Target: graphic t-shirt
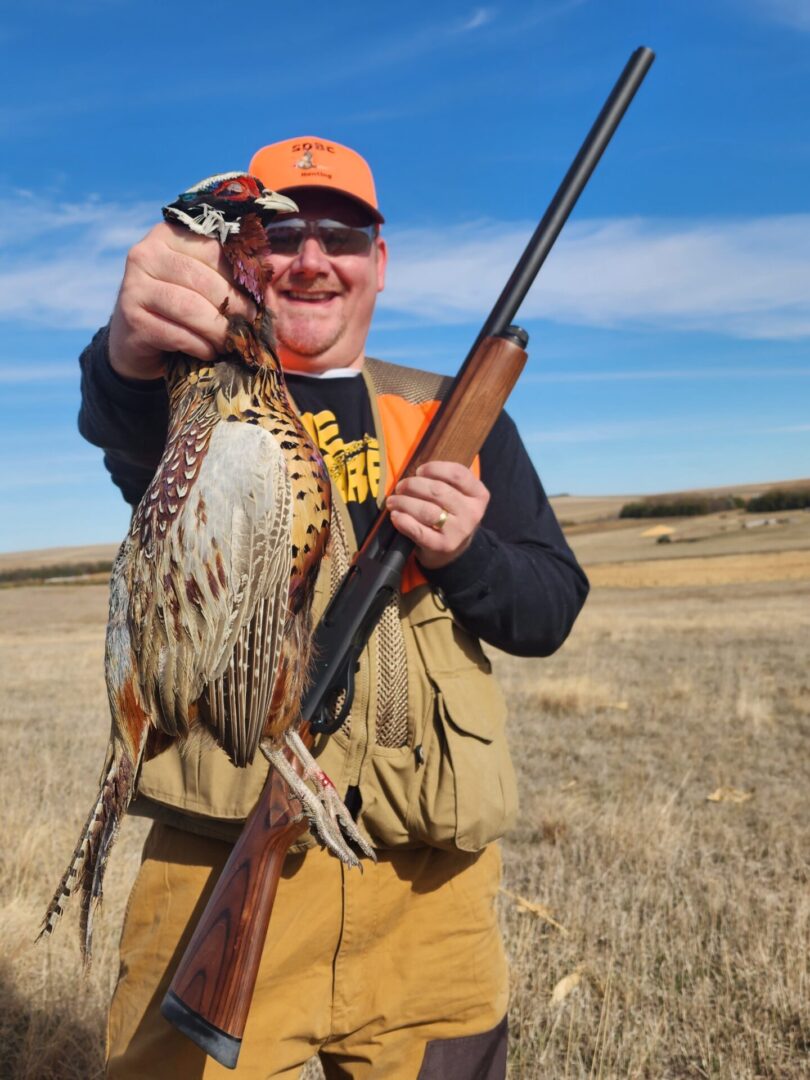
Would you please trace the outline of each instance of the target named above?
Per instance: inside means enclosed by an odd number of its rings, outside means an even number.
[[[380,446],[374,432],[373,416],[365,382],[359,371],[338,370],[319,376],[285,373],[288,388],[301,414],[302,422],[320,450],[332,480],[348,508],[359,545],[363,541],[378,514],[377,499],[380,487]]]

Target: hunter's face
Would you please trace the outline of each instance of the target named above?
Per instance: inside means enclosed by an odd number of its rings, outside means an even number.
[[[274,273],[265,298],[275,317],[274,325],[283,367],[292,370],[319,372],[338,367],[360,367],[363,361],[365,345],[377,296],[384,286],[387,253],[384,239],[374,235],[367,253],[329,255],[316,235],[308,234],[296,255],[270,254],[269,261]],[[292,196],[299,205],[298,218],[339,222],[348,226],[366,226],[370,224],[368,215],[355,201],[324,189],[296,189]]]

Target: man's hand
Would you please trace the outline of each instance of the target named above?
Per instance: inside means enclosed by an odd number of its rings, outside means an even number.
[[[482,519],[490,497],[488,489],[469,469],[456,463],[436,461],[420,466],[415,476],[402,480],[387,501],[393,524],[402,534],[415,542],[417,559],[426,569],[438,569],[453,561],[467,549]]]
[[[234,287],[220,244],[214,239],[194,236],[185,229],[160,223],[129,251],[123,280],[111,321],[109,350],[111,366],[120,374],[130,378],[150,379],[160,377],[164,371],[165,352],[181,351],[202,361],[211,361],[223,348],[229,315],[241,315],[253,319],[256,308],[246,295]]]

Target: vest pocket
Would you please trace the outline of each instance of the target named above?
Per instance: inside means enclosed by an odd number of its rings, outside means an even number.
[[[504,730],[506,709],[498,689],[490,677],[483,678],[477,668],[468,671],[435,676],[436,696],[432,729],[425,733],[423,774],[408,813],[410,830],[423,840],[434,845],[475,852],[502,836],[513,825],[517,811],[516,781]]]
[[[409,801],[407,820],[409,834],[426,843],[476,852],[504,834],[513,825],[517,811],[517,786],[505,732],[506,704],[491,671],[490,664],[477,639],[468,633],[436,599],[419,604],[409,617],[426,684],[427,709],[421,737],[423,762]]]
[[[437,709],[452,770],[455,818],[455,845],[463,851],[477,851],[504,834],[514,823],[517,811],[516,782],[505,734],[506,707],[495,685],[488,688],[497,692],[493,694],[484,693],[480,677],[468,678],[461,674],[453,677],[442,676],[438,689]]]

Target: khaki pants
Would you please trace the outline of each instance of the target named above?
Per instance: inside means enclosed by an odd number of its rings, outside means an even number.
[[[383,852],[376,866],[365,861],[363,872],[346,870],[338,860],[317,849],[289,857],[280,883],[236,1073],[219,1066],[161,1017],[158,1008],[213,883],[230,850],[228,844],[155,824],[146,841],[141,868],[131,895],[122,932],[120,975],[111,1006],[108,1039],[108,1077],[132,1080],[297,1077],[304,1062],[319,1052],[328,1078],[498,1077],[503,1075],[508,976],[493,904],[500,880],[500,854],[495,844],[476,855],[427,848]],[[493,1027],[500,1033],[500,1045],[493,1050]],[[482,1064],[470,1065],[473,1050]],[[430,1066],[442,1061],[440,1073]]]

